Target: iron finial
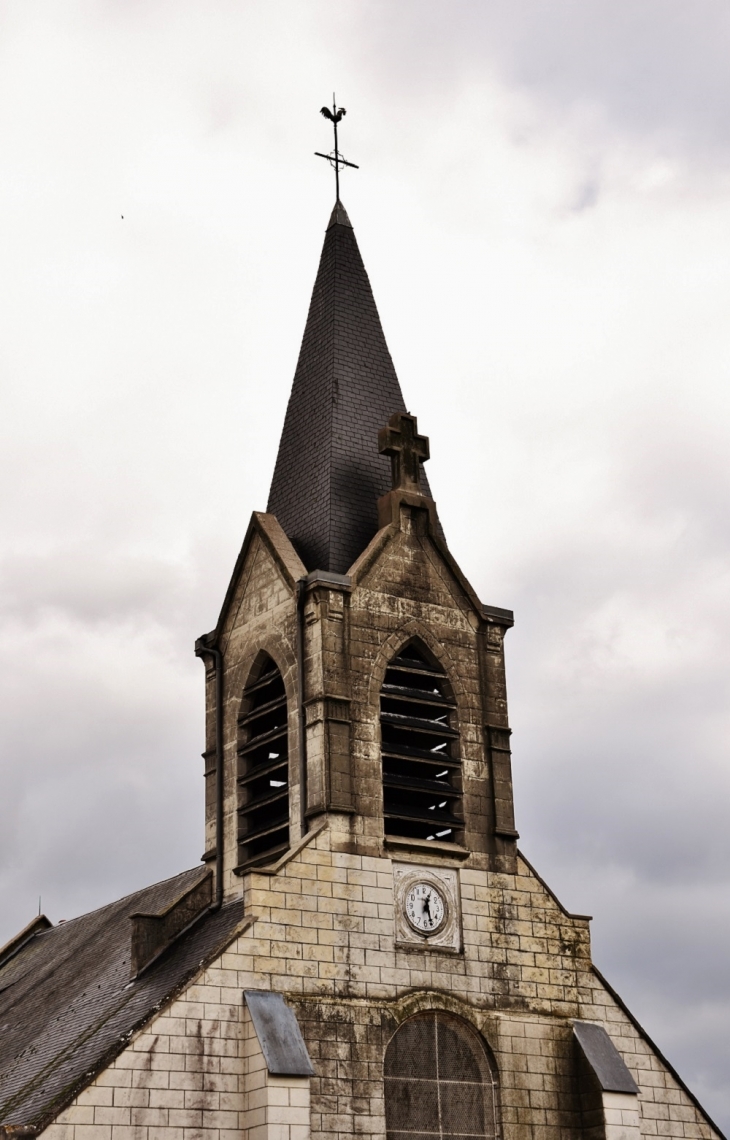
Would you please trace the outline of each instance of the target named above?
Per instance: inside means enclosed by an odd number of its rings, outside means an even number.
[[[334,130],[334,150],[327,155],[320,152],[315,152],[316,156],[325,158],[335,170],[336,184],[336,202],[340,202],[339,181],[340,167],[348,167],[359,169],[358,165],[344,159],[338,147],[338,125],[347,112],[344,107],[337,108],[334,92],[332,110],[324,105],[319,112],[326,118],[332,122]]]

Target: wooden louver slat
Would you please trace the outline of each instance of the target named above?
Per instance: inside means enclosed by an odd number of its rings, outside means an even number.
[[[384,821],[385,835],[451,842],[459,842],[463,830],[461,772],[458,751],[458,733],[453,723],[455,706],[445,673],[432,663],[411,643],[389,664],[380,693],[380,710]]]
[[[285,688],[278,669],[270,658],[266,658],[244,690],[238,722],[239,737],[237,751],[239,759],[238,783],[240,799],[238,813],[239,866],[246,866],[269,862],[289,846],[288,726]]]

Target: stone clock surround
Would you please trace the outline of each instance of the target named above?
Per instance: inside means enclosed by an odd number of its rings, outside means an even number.
[[[422,864],[400,863],[393,862],[395,943],[399,948],[415,948],[422,952],[434,951],[459,953],[462,947],[459,871],[453,868]],[[445,900],[446,914],[445,921],[439,929],[428,935],[420,934],[413,928],[406,915],[406,897],[411,888],[421,882],[429,883],[437,889]]]

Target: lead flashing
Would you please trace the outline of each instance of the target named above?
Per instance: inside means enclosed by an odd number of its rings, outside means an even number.
[[[514,615],[513,611],[506,609],[482,604],[482,615],[490,622],[506,627],[510,627],[514,625]]]
[[[269,1073],[279,1076],[310,1077],[314,1075],[314,1070],[294,1012],[285,1002],[281,993],[258,990],[245,990],[244,997]]]
[[[574,1034],[582,1053],[599,1082],[602,1091],[638,1095],[639,1091],[638,1086],[613,1042],[604,1027],[600,1024],[576,1021],[573,1025]]]
[[[304,580],[305,585],[307,589],[320,585],[334,586],[347,591],[351,590],[352,581],[349,575],[329,571],[319,570],[314,570],[308,574]]]

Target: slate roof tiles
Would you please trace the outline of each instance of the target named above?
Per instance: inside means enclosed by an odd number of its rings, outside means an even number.
[[[349,219],[341,203],[336,203],[327,230],[286,415],[267,510],[275,515],[307,568],[345,573],[377,531],[377,498],[391,489],[390,461],[378,452],[377,434],[393,413],[406,410],[397,375],[386,343],[370,284]],[[425,476],[421,476],[424,493],[430,494]]]
[[[208,911],[157,960],[130,985],[131,914],[141,911],[155,913],[163,910],[207,873],[205,868],[195,868],[81,917],[36,933],[0,966],[0,1125],[20,1125],[37,1130],[57,1114],[90,1079],[90,1074],[106,1066],[126,1046],[129,1036],[195,975],[203,962],[210,961],[226,946],[243,917],[243,902],[235,901],[215,912]]]

